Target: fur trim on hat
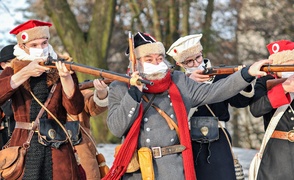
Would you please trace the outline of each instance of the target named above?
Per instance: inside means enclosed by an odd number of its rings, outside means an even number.
[[[291,60],[294,60],[294,50],[287,50],[283,51],[273,54],[269,56],[270,57],[268,58],[273,60],[273,64],[282,64]]]
[[[137,59],[143,57],[147,55],[154,54],[161,54],[165,55],[165,49],[162,43],[160,42],[156,42],[154,43],[149,43],[142,45],[139,46],[134,49],[134,52]]]
[[[196,44],[196,45],[183,51],[178,53],[177,55],[173,56],[174,60],[178,62],[178,63],[182,63],[183,62],[188,58],[192,56],[198,54],[196,53],[200,53],[203,49],[202,45],[199,43]]]
[[[47,26],[36,26],[36,27],[28,29],[29,30],[25,30],[21,32],[20,32],[16,35],[18,43],[25,43],[29,42],[33,40],[45,38],[48,39],[50,38],[49,27]]]

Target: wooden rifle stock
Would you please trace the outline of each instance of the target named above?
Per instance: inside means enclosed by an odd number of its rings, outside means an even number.
[[[266,85],[268,90],[270,90],[275,86],[284,82],[284,80],[285,82],[287,78],[280,78],[278,79],[271,79],[266,81]]]
[[[208,67],[204,67],[202,74],[211,75],[231,74],[232,74],[246,66],[243,65],[233,66],[220,65],[222,66],[217,66],[206,68]],[[261,71],[270,72],[268,73],[279,72],[294,72],[294,64],[288,65],[273,65],[267,64],[269,65],[263,65],[260,69]]]
[[[233,66],[219,65],[221,66],[207,67],[209,68],[205,67],[204,68],[204,69],[202,73],[202,74],[209,75],[217,75],[228,74],[232,74],[237,71],[243,67],[242,65],[238,66]]]
[[[134,53],[134,49],[133,36],[130,30],[129,32],[129,58],[132,63],[131,72],[135,72],[136,70],[136,58]]]
[[[42,64],[39,65],[41,65],[52,68],[56,68],[55,64],[54,63],[58,61],[62,61],[64,63],[68,70],[76,71],[96,76],[103,78],[120,81],[126,83],[133,85],[140,85],[141,83],[151,85],[153,85],[153,82],[151,81],[141,79],[137,78],[133,78],[129,76],[122,74],[105,70],[103,69],[93,67],[84,65],[83,64],[79,64],[72,62],[64,61],[64,59],[53,59],[50,55],[47,59],[47,61]]]
[[[93,80],[90,80],[86,81],[79,83],[79,89],[82,90],[92,88],[94,87]],[[109,79],[104,79],[102,80],[105,84],[109,85],[113,80]]]

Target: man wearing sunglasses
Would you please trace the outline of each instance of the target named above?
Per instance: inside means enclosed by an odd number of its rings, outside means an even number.
[[[230,137],[229,133],[225,129],[225,123],[231,118],[228,109],[228,105],[239,108],[248,106],[251,98],[254,94],[254,90],[250,84],[246,89],[242,91],[238,94],[224,101],[212,104],[208,104],[196,107],[191,109],[189,115],[190,127],[194,160],[194,164],[197,180],[206,180],[210,179],[227,180],[232,180],[236,179],[234,164],[229,144],[227,139],[225,133]],[[175,59],[177,65],[181,66],[185,71],[186,75],[195,81],[201,83],[206,83],[210,84],[227,77],[229,75],[221,75],[211,76],[202,74],[204,67],[211,67],[211,63],[209,59],[203,58],[202,50],[203,50],[200,40],[203,34],[195,34],[182,37],[172,44],[167,53]],[[207,122],[214,125],[211,126],[203,125],[200,124],[204,122]],[[221,128],[222,125],[224,127],[224,131]],[[215,132],[213,136],[211,132]]]

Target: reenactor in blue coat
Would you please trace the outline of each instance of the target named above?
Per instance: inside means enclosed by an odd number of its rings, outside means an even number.
[[[211,104],[208,104],[192,108],[189,114],[191,116],[190,120],[190,128],[192,136],[192,143],[195,171],[196,169],[197,180],[236,180],[236,175],[233,157],[230,146],[231,142],[231,136],[225,128],[226,126],[226,122],[230,120],[229,105],[235,107],[240,108],[248,106],[252,96],[254,95],[254,89],[252,83],[243,90],[234,96],[223,101]],[[173,57],[177,65],[181,66],[185,71],[186,75],[190,78],[199,83],[212,84],[229,76],[227,75],[207,75],[203,74],[204,68],[211,68],[211,61],[208,59],[204,59],[202,52],[203,48],[200,42],[202,34],[195,34],[182,37],[173,43],[167,52],[167,54]],[[216,133],[210,134],[205,134],[200,131],[205,127],[208,128],[208,131]],[[207,123],[201,123],[205,120]],[[206,124],[210,122],[210,126]],[[178,51],[176,54],[174,50]],[[229,140],[225,137],[228,136]]]

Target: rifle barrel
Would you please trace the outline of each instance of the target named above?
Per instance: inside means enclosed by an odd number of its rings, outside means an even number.
[[[286,78],[281,78],[277,79],[271,79],[266,81],[266,84],[267,90],[271,90],[273,87],[286,81],[288,79]]]
[[[92,88],[94,87],[93,80],[90,80],[86,81],[79,83],[79,89],[82,90]],[[104,82],[104,83],[108,85],[112,82],[114,81],[110,79],[102,79],[100,80]]]
[[[291,64],[287,65],[263,65],[261,68],[262,71],[269,72],[290,72],[294,71],[294,64],[292,65],[293,64],[289,65]]]
[[[211,75],[231,74],[232,74],[237,71],[241,69],[245,66],[240,65],[236,66],[227,66],[223,65],[221,66],[217,66],[206,68],[203,70],[202,74]],[[288,65],[273,65],[267,64],[269,65],[263,65],[260,69],[261,71],[270,72],[294,72],[294,64]]]
[[[88,74],[101,77],[102,78],[104,78],[116,80],[130,84],[131,77],[127,75],[114,72],[102,69],[84,65],[72,62],[68,62],[61,59],[53,59],[50,55],[47,60],[48,61],[44,63],[45,66],[54,67],[53,64],[58,61],[63,61],[68,70],[77,71],[79,72]],[[135,83],[143,83],[149,85],[153,85],[153,82],[151,81],[140,79],[135,80],[138,81]]]

